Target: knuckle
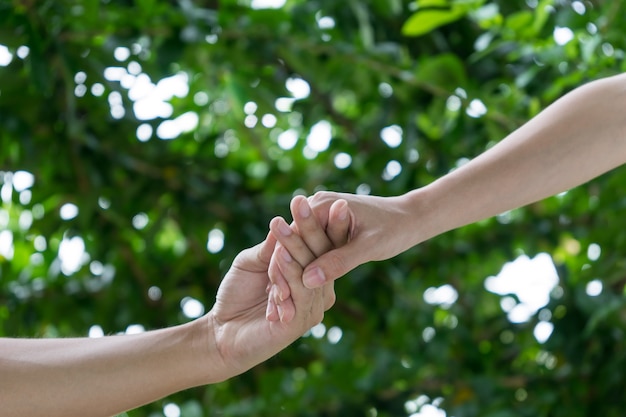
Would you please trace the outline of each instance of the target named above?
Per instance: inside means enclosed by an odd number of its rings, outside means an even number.
[[[326,191],[318,191],[308,198],[309,203],[312,207],[323,204],[325,202],[333,199],[334,192]]]

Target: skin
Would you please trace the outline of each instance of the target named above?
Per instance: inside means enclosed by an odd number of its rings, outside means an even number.
[[[303,279],[307,288],[316,288],[342,276],[359,265],[369,261],[388,259],[428,239],[445,232],[551,196],[586,182],[626,162],[626,119],[623,112],[626,107],[626,73],[588,83],[565,95],[499,143],[460,168],[424,187],[399,196],[388,197],[368,196],[329,192],[316,193],[309,201],[322,227],[328,224],[330,209],[336,201],[342,200],[348,203],[351,226],[348,244],[323,254],[306,267]]]
[[[282,246],[301,249],[297,252],[302,255],[296,261],[301,265],[307,265],[323,254],[334,248],[339,248],[347,242],[351,218],[347,202],[341,199],[330,204],[328,212],[329,216],[327,222],[333,227],[328,227],[324,230],[313,213],[307,199],[303,196],[295,196],[291,203],[290,207],[294,221],[290,226],[284,219],[277,217],[270,222],[270,229],[272,233],[278,240],[277,251]],[[290,287],[283,274],[278,273],[269,275],[275,291],[270,293],[267,318],[271,321],[278,320],[291,305],[290,296]],[[274,268],[275,258],[270,263],[270,271]],[[307,249],[299,248],[302,244],[307,245]]]
[[[302,266],[316,258],[309,248],[314,247],[317,252],[335,247],[312,215],[293,224],[308,232],[305,240],[294,232],[278,244],[272,232],[260,245],[242,251],[235,259],[219,288],[213,308],[203,317],[189,323],[135,335],[109,336],[101,338],[33,339],[0,338],[0,402],[3,416],[111,416],[142,405],[187,388],[223,381],[241,373],[276,354],[322,320],[325,311],[333,305],[335,298],[332,284],[313,290],[305,288],[302,283]],[[278,287],[270,284],[277,279],[283,280],[289,291],[289,299],[282,302],[280,315],[275,307],[267,302],[278,298]],[[328,228],[330,236],[347,236],[347,219]],[[285,220],[277,218],[271,222],[275,227]]]

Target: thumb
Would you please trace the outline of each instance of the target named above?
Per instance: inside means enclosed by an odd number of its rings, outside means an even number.
[[[361,259],[362,255],[353,241],[340,248],[334,249],[322,255],[308,265],[303,272],[303,282],[306,288],[312,289],[320,287],[339,278],[366,261]]]
[[[269,265],[272,256],[276,245],[277,241],[275,237],[270,230],[267,235],[265,240],[258,245],[257,246],[257,258],[263,263]]]

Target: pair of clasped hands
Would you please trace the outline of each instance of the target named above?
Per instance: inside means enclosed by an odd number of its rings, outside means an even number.
[[[303,196],[295,196],[291,203],[292,225],[288,224],[282,217],[275,217],[270,223],[270,240],[276,239],[268,270],[269,283],[266,288],[268,296],[266,312],[266,320],[290,323],[294,318],[299,305],[300,295],[295,289],[317,291],[315,295],[309,293],[309,297],[318,297],[325,312],[335,303],[334,280],[364,261],[354,256],[349,256],[344,246],[354,237],[357,226],[355,212],[344,198],[337,198],[337,193],[321,193],[309,199]],[[346,195],[359,213],[362,205],[355,196]],[[317,198],[315,210],[310,206],[310,201]],[[329,272],[331,276],[327,277],[323,270]],[[342,248],[341,254],[337,251],[332,250]],[[386,255],[381,258],[390,257]]]
[[[208,315],[223,366],[216,374],[219,380],[241,373],[275,354],[290,344],[323,319],[324,313],[335,303],[334,280],[366,261],[387,259],[402,251],[404,242],[397,237],[406,225],[397,220],[400,216],[396,197],[363,196],[329,192],[320,192],[311,197],[297,196],[292,199],[290,207],[293,220],[290,224],[280,216],[271,220],[267,237],[262,243],[241,252],[235,259],[218,290],[214,307]]]
[[[346,200],[338,199],[317,207],[318,212],[314,212],[305,196],[295,196],[290,205],[293,221],[290,225],[283,217],[276,217],[271,220],[267,237],[262,243],[241,252],[234,260],[217,293],[216,302],[209,316],[216,338],[216,343],[225,363],[224,376],[229,377],[242,372],[277,353],[302,335],[310,328],[322,321],[324,314],[335,303],[334,280],[322,284],[306,285],[303,279],[305,268],[311,263],[323,255],[346,244],[350,239],[353,222],[353,215]]]

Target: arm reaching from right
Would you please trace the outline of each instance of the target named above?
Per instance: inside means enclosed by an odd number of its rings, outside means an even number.
[[[561,98],[496,145],[460,168],[424,187],[396,197],[382,197],[323,192],[313,195],[311,205],[321,224],[326,226],[330,204],[339,199],[347,200],[350,209],[351,223],[350,242],[343,247],[329,251],[307,266],[303,277],[305,285],[310,288],[318,287],[345,274],[355,267],[368,261],[388,259],[430,238],[445,232],[545,198],[586,182],[626,162],[626,73],[589,83],[574,90]]]

